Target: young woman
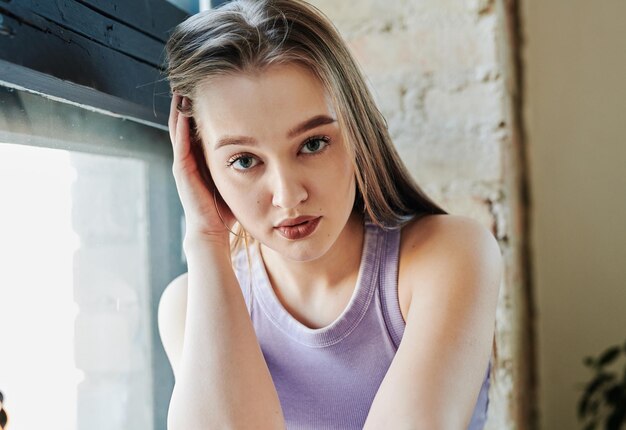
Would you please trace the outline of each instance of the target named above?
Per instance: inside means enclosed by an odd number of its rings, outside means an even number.
[[[185,250],[189,272],[171,282],[161,298],[158,327],[176,379],[169,410],[168,429],[181,429],[481,429],[486,419],[496,304],[501,278],[501,259],[498,244],[488,231],[471,219],[449,215],[429,199],[412,180],[394,148],[386,126],[347,47],[323,13],[301,0],[236,0],[222,8],[195,15],[177,27],[168,43],[168,73],[174,95],[169,123],[174,155],[173,171],[186,219]]]

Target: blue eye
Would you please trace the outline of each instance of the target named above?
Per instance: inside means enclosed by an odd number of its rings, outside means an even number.
[[[245,153],[241,153],[233,156],[227,161],[226,166],[234,169],[242,173],[247,173],[260,162],[255,156]],[[330,138],[326,136],[311,137],[302,145],[300,152],[306,155],[316,155],[325,151],[330,144]]]
[[[304,144],[302,148],[307,150],[311,152],[303,152],[306,154],[311,154],[318,153],[324,150],[330,143],[330,139],[327,137],[315,137],[310,139]]]
[[[240,154],[233,157],[227,162],[227,166],[232,167],[236,170],[245,171],[255,166],[254,162],[259,161],[250,155],[244,154]]]

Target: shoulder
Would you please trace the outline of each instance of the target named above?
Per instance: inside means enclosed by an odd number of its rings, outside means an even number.
[[[476,405],[476,400],[484,380],[492,346],[500,278],[501,257],[497,242],[491,233],[479,223],[468,218],[449,215],[430,215],[406,224],[401,231],[399,288],[402,282],[412,294],[401,343],[372,405],[368,422],[378,424],[389,417],[389,411],[394,410],[394,417],[403,422],[469,422]]]
[[[476,277],[479,284],[499,289],[499,283],[494,287],[494,279],[501,277],[502,259],[499,244],[492,233],[480,223],[468,217],[453,215],[431,215],[412,221],[404,226],[401,234],[400,259],[403,272],[408,275],[408,279],[423,279],[427,280],[456,278],[461,277]],[[411,288],[415,292],[423,283],[416,282]]]
[[[413,220],[406,224],[402,229],[402,242],[410,245],[407,249],[415,249],[425,245],[458,249],[460,247],[466,246],[491,248],[492,251],[499,247],[494,236],[490,231],[477,221],[469,217],[445,214],[447,215],[430,215]]]
[[[162,343],[173,370],[175,371],[180,356],[182,352],[187,304],[187,273],[184,273],[173,280],[169,283],[163,292],[160,299],[158,309],[158,328]]]

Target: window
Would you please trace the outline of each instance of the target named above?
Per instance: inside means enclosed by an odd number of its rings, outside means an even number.
[[[158,336],[156,311],[161,292],[169,281],[186,269],[181,247],[181,210],[171,172],[171,149],[165,123],[170,100],[159,69],[166,32],[186,15],[163,0],[135,2],[85,0],[56,3],[25,0],[21,2],[0,2],[0,385],[12,430],[39,428],[90,429],[165,429],[167,409],[174,380]],[[108,29],[109,34],[101,37],[101,28]]]

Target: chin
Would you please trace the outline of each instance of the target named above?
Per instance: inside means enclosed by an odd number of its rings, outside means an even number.
[[[303,242],[299,243],[293,242],[286,244],[281,244],[277,247],[272,247],[273,250],[286,258],[295,262],[306,262],[315,260],[323,256],[327,252],[330,247],[322,246],[318,243],[307,243]]]
[[[332,246],[334,241],[330,240],[328,235],[323,235],[321,231],[317,231],[315,236],[308,239],[289,241],[278,234],[266,241],[262,241],[263,245],[271,249],[286,259],[296,262],[306,262],[315,260],[325,255]]]

